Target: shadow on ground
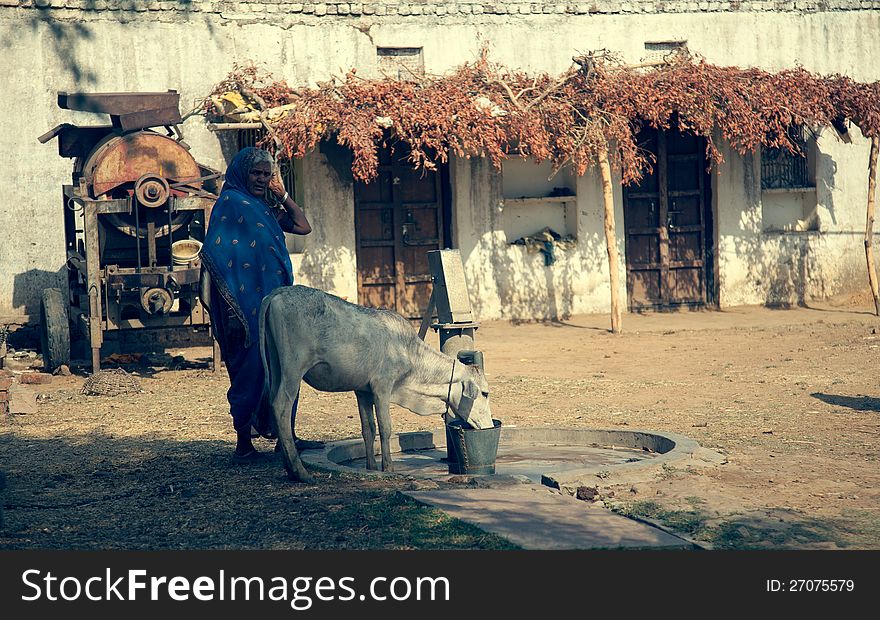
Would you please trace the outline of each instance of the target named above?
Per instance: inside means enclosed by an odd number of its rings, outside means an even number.
[[[828,404],[844,407],[860,411],[869,411],[880,412],[880,398],[876,398],[867,396],[849,396],[828,394],[816,392],[812,396]]]
[[[317,471],[317,485],[296,484],[288,481],[279,457],[270,452],[258,462],[242,464],[232,462],[230,444],[222,441],[178,441],[163,439],[99,436],[44,440],[25,439],[7,435],[0,437],[0,469],[6,473],[7,486],[0,496],[5,512],[5,527],[0,532],[0,549],[211,549],[495,549],[512,547],[506,541],[454,520],[397,492],[409,483],[403,479],[378,481]]]

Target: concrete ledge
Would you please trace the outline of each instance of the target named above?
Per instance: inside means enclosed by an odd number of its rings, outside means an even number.
[[[554,488],[570,491],[601,474],[605,477],[614,477],[615,482],[677,462],[692,459],[701,448],[697,442],[685,436],[673,433],[641,430],[502,427],[501,442],[509,444],[521,442],[538,443],[549,446],[556,445],[595,447],[610,446],[645,450],[657,454],[653,458],[632,463],[594,466],[560,472],[550,472],[542,476],[542,484]],[[305,451],[301,456],[305,464],[333,471],[359,473],[368,476],[385,476],[397,474],[358,469],[341,464],[365,457],[364,442],[360,438],[328,443],[322,451]],[[391,438],[392,454],[443,447],[446,445],[445,428],[431,431],[400,433]],[[435,474],[421,474],[417,472],[407,472],[407,476],[422,478],[446,478]]]

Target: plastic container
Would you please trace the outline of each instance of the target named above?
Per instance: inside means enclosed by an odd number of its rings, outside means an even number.
[[[494,475],[501,428],[501,421],[493,419],[493,429],[482,429],[466,428],[463,420],[454,420],[446,424],[447,452],[448,470],[450,474]]]

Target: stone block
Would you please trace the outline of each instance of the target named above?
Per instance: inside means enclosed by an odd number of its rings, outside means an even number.
[[[52,379],[52,376],[44,373],[29,372],[31,373],[23,373],[19,378],[20,383],[25,384],[43,384],[50,383]]]
[[[9,391],[9,412],[13,414],[22,415],[33,414],[37,414],[36,394],[33,390],[27,387],[19,385],[12,385]]]

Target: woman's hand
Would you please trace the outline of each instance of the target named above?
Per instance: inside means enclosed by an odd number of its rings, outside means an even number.
[[[280,170],[276,170],[275,174],[273,175],[268,184],[268,188],[276,197],[280,201],[283,196],[285,195],[286,191],[280,174]]]

